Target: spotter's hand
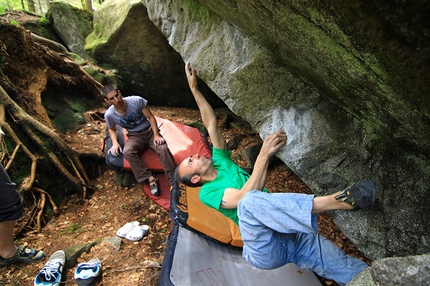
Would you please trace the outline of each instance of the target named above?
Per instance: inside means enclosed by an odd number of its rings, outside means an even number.
[[[154,139],[154,144],[157,145],[161,145],[166,143],[165,139],[161,136],[155,136]]]
[[[108,151],[108,154],[111,154],[116,157],[116,156],[121,155],[119,154],[123,152],[123,151],[120,145],[118,145],[114,144]]]

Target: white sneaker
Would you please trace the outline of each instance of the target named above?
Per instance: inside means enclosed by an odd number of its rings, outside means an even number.
[[[124,238],[127,234],[129,232],[134,229],[134,227],[138,226],[139,224],[139,222],[138,221],[135,221],[131,222],[127,222],[125,225],[118,229],[117,233],[116,231],[117,236]]]
[[[64,250],[55,251],[44,266],[44,267],[37,275],[34,280],[34,286],[56,286],[60,285],[61,281],[62,273],[66,258]]]
[[[75,269],[74,278],[77,285],[82,286],[86,286],[95,285],[96,282],[100,275],[101,271],[101,262],[98,258],[94,258],[87,262],[82,263],[78,264],[77,268]]]

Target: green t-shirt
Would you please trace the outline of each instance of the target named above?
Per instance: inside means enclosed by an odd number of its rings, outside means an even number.
[[[212,152],[213,163],[218,172],[216,178],[212,181],[204,184],[201,188],[199,195],[200,201],[209,207],[216,209],[231,219],[238,225],[237,209],[224,209],[220,207],[223,195],[226,188],[230,188],[241,189],[250,176],[247,172],[240,168],[231,158],[231,151],[222,149],[213,148],[213,154]],[[268,192],[264,187],[263,191]]]

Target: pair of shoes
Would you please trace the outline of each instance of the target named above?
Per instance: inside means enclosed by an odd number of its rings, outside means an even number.
[[[158,177],[157,179],[156,175],[152,175],[154,179],[152,180],[150,180],[148,179],[151,194],[155,196],[159,196],[160,194],[158,186]]]
[[[149,230],[149,226],[147,225],[139,225],[139,222],[135,221],[131,222],[128,222],[117,231],[117,236],[125,238],[130,241],[138,241],[143,238],[143,236],[147,234]]]
[[[366,180],[355,183],[351,186],[342,191],[336,196],[336,200],[340,200],[348,203],[356,209],[361,209],[370,207],[374,204],[376,197],[376,190],[375,186],[373,182],[369,180]]]
[[[82,263],[78,264],[74,274],[74,279],[78,286],[93,286],[101,276],[100,277],[101,269],[101,262],[98,258],[94,258],[87,262]]]
[[[17,249],[16,253],[10,258],[4,258],[0,257],[0,267],[7,266],[13,264],[25,262],[26,263],[31,263],[35,261],[41,260],[45,255],[43,251],[30,248],[20,245]]]
[[[139,223],[138,221],[134,221],[132,222],[128,222],[120,228],[117,230],[116,235],[120,237],[125,238],[126,235],[137,226],[139,225]]]
[[[62,273],[65,263],[66,259],[65,253],[63,250],[55,251],[44,266],[44,267],[37,275],[34,280],[34,286],[45,286],[47,285],[52,286],[56,286],[60,285],[61,281]]]

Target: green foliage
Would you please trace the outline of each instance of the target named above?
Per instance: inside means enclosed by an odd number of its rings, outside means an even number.
[[[0,15],[3,15],[5,12],[7,8],[7,5],[4,3],[0,3]]]
[[[183,1],[184,8],[188,10],[191,15],[194,15],[201,19],[205,19],[210,17],[210,15],[209,11],[206,7],[202,5],[198,2],[193,0],[191,0],[187,2]]]
[[[14,25],[19,26],[20,25],[19,22],[13,19],[9,20],[10,23]]]
[[[49,17],[48,19],[46,16],[47,15],[43,15],[39,20],[39,23],[43,25],[49,25],[50,23]]]
[[[27,4],[27,1],[17,0],[8,0],[4,1],[4,0],[0,2],[0,16],[6,13],[6,10],[20,11],[23,10],[29,10],[29,8],[24,6],[24,4]],[[65,0],[59,2],[65,2],[71,5],[80,9],[85,10],[85,1],[83,0]],[[46,3],[35,2],[36,9],[37,10],[32,12],[37,12],[38,14],[42,14],[46,13],[47,7]],[[99,8],[101,1],[94,1],[94,3],[93,4],[95,8]],[[45,22],[42,23],[45,24],[49,23],[49,21]]]
[[[1,15],[5,14],[6,10],[20,10],[25,9],[21,4],[21,0],[7,0],[4,2],[0,2],[0,15]]]
[[[61,232],[62,235],[68,234],[72,234],[76,232],[82,233],[83,231],[83,230],[78,224],[74,223],[72,223],[67,229],[63,229]]]

